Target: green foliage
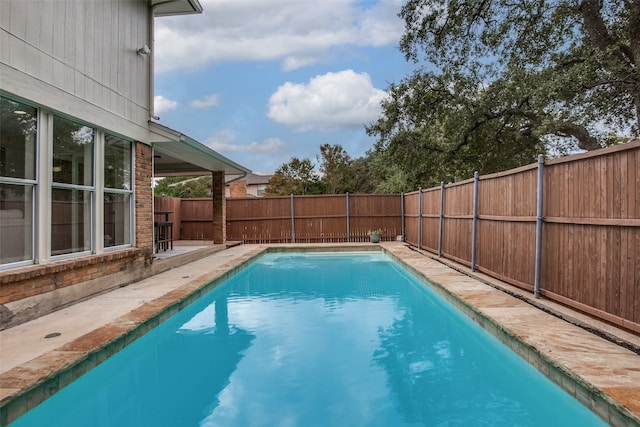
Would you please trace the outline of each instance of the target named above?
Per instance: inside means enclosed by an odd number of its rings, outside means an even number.
[[[322,175],[321,181],[324,187],[324,193],[329,194],[360,193],[371,193],[375,188],[370,178],[366,160],[362,158],[353,160],[340,144],[333,145],[325,144],[320,147],[320,155],[318,159],[320,163],[320,171]]]
[[[159,197],[194,198],[204,198],[211,197],[212,180],[211,176],[204,176],[198,177],[189,176],[185,177],[165,177],[157,181],[157,182],[154,188],[154,196]]]
[[[277,169],[267,185],[265,195],[272,196],[295,194],[295,195],[310,194],[342,194],[347,192],[354,193],[370,193],[376,190],[376,181],[370,174],[367,158],[352,159],[341,145],[323,144],[320,148],[320,155],[317,156],[319,172],[316,172],[316,167],[310,159],[304,159],[292,158],[289,163],[284,164]]]
[[[265,195],[270,196],[279,196],[292,194],[296,195],[315,194],[322,194],[319,176],[314,170],[314,166],[310,159],[305,159],[301,160],[293,156],[290,162],[279,167],[270,180],[265,191]]]
[[[407,24],[400,48],[408,59],[427,62],[436,66],[436,71],[419,70],[389,88],[390,97],[383,103],[383,115],[366,129],[369,134],[379,138],[374,151],[378,160],[384,158],[387,166],[373,168],[377,177],[385,182],[393,177],[395,183],[382,186],[397,188],[436,185],[439,181],[470,177],[475,170],[486,174],[534,162],[538,153],[557,155],[581,149],[592,150],[620,141],[624,134],[637,135],[640,112],[640,18],[640,2],[586,0],[581,2],[566,0],[548,2],[528,0],[517,2],[507,1],[408,0],[400,14]]]

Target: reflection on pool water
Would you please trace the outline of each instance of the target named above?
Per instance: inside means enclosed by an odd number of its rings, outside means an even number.
[[[197,301],[15,421],[12,426],[302,426],[606,426],[604,422],[384,255],[379,253],[334,254],[324,253],[298,254],[277,253],[265,255]]]

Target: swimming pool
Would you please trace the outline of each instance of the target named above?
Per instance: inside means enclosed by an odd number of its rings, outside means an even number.
[[[607,425],[447,303],[383,254],[275,254],[266,254],[202,298],[20,418],[13,425],[115,426],[206,425],[238,426],[265,425],[365,425],[378,426],[427,425],[527,425]]]

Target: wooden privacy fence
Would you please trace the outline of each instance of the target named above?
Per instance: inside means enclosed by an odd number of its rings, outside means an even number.
[[[512,170],[446,185],[405,195],[405,237],[409,243],[504,281],[640,333],[640,141],[585,154],[546,161]]]
[[[395,240],[397,236],[402,234],[402,195],[342,194],[338,195],[290,196],[280,197],[227,199],[227,240],[242,241],[246,243],[281,243],[286,242],[301,243],[324,242],[360,242],[369,240],[368,234],[370,230],[381,229],[383,240]]]
[[[172,234],[173,240],[213,240],[214,229],[213,228],[213,200],[210,198],[191,198],[187,199],[160,197],[154,197],[154,212],[172,212],[167,216],[168,221],[173,222],[173,229]],[[164,220],[164,214],[162,215],[154,215],[154,220]]]

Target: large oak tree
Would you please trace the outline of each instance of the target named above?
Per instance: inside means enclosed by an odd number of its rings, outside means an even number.
[[[400,48],[408,60],[430,64],[389,88],[390,97],[383,103],[383,115],[367,128],[368,133],[378,137],[376,151],[384,154],[395,165],[403,165],[410,185],[431,185],[440,179],[467,177],[475,170],[485,173],[506,169],[534,161],[537,153],[562,154],[576,149],[591,150],[622,140],[621,136],[637,136],[640,109],[640,1],[557,0],[552,2],[540,0],[409,0],[399,12],[406,25]]]

